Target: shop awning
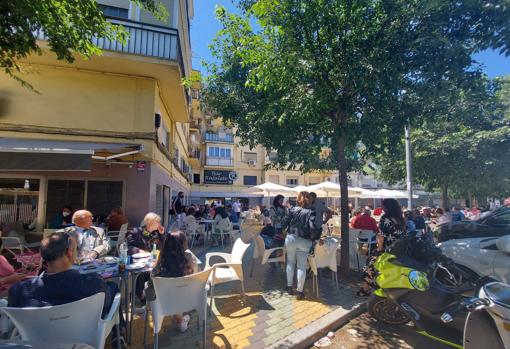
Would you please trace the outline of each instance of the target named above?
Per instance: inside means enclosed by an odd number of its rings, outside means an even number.
[[[89,171],[91,167],[92,159],[108,161],[121,157],[138,153],[143,150],[143,146],[135,144],[113,143],[104,143],[61,141],[5,138],[0,138],[0,170],[9,171]]]

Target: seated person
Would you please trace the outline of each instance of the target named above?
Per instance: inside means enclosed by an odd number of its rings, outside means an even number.
[[[57,229],[66,228],[64,227],[72,226],[72,219],[73,211],[72,207],[68,206],[64,206],[61,211],[55,216],[49,225],[50,230],[51,229]]]
[[[161,242],[165,233],[165,228],[161,224],[161,217],[155,213],[149,212],[143,219],[141,227],[129,230],[126,236],[128,250],[128,254],[132,255],[141,251],[146,251],[148,252],[152,250],[153,244],[156,244],[158,249],[160,249]]]
[[[207,214],[205,205],[200,205],[198,210],[195,213],[195,218],[198,220],[203,219],[207,219]]]
[[[124,216],[122,209],[119,207],[112,209],[109,215],[106,219],[106,226],[107,226],[109,230],[115,231],[119,231],[120,230],[122,225],[128,223],[128,219]]]
[[[376,221],[372,216],[371,218],[371,213],[370,209],[366,208],[364,208],[361,214],[352,219],[352,228],[366,230],[370,230],[376,233],[379,231],[379,228]]]
[[[155,213],[149,212],[143,219],[141,227],[129,230],[126,236],[127,247],[129,256],[143,251],[150,252],[155,244],[157,249],[160,250],[165,236],[165,229],[161,224],[161,217]],[[150,278],[150,272],[143,272],[138,277],[136,281],[136,288],[135,292],[139,299],[143,300],[143,291],[145,284]],[[139,308],[136,312],[145,312],[145,308]]]
[[[197,272],[198,268],[193,255],[186,250],[186,238],[183,232],[177,231],[169,234],[166,238],[162,249],[158,259],[157,263],[152,272],[152,277],[161,277],[174,278],[189,275]],[[184,315],[180,314],[174,316],[176,321],[179,325],[181,333],[187,330],[190,319],[189,315]],[[144,291],[146,300],[155,300],[156,296],[153,287],[149,281],[148,287]]]
[[[187,227],[196,224],[197,220],[195,217],[195,215],[196,211],[194,207],[190,207],[187,209],[186,216],[186,217],[184,221],[185,227]]]
[[[93,219],[92,213],[86,210],[78,210],[73,214],[72,221],[75,225],[62,230],[76,238],[77,244],[78,258],[81,260],[92,260],[106,255],[110,249],[109,239],[102,228],[96,227],[92,225]]]
[[[12,285],[26,278],[30,278],[31,277],[30,273],[26,272],[17,272],[14,268],[3,255],[0,255],[0,296],[4,296]],[[0,240],[0,248],[2,245],[2,240]]]
[[[105,292],[105,297],[103,312],[103,316],[108,314],[115,295],[118,291],[117,285],[110,282],[106,283],[97,273],[80,274],[79,271],[70,269],[74,261],[77,242],[73,234],[63,231],[58,231],[43,239],[41,246],[41,255],[47,266],[47,270],[37,277],[15,284],[9,289],[8,298],[8,305],[12,307],[40,307],[70,303],[93,295],[100,292]]]

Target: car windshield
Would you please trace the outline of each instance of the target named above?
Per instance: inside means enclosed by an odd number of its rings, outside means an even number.
[[[482,217],[477,221],[483,224],[487,223],[495,217],[502,215],[506,213],[510,213],[510,207],[504,206],[499,208],[498,208],[491,212],[489,212],[484,216]]]

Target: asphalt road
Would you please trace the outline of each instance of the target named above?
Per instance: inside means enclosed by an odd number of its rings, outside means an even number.
[[[335,336],[332,341],[334,344],[328,347],[334,349],[393,349],[397,348],[408,349],[453,349],[453,348],[430,339],[416,333],[411,326],[392,326],[379,322],[371,317],[366,312],[336,331]]]

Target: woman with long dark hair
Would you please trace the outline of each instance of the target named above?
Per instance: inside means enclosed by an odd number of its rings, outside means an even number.
[[[307,192],[300,192],[297,197],[297,202],[298,206],[291,208],[287,217],[282,227],[283,229],[288,228],[285,242],[285,246],[287,254],[287,265],[286,269],[287,279],[287,293],[293,294],[293,287],[294,272],[297,264],[297,300],[304,299],[304,286],[306,275],[307,260],[313,241],[320,239],[321,231],[315,228],[315,212],[311,209],[312,201],[311,195]]]
[[[362,287],[357,294],[359,296],[367,296],[371,293],[371,289],[375,287],[375,271],[374,264],[378,256],[388,248],[391,244],[407,235],[407,228],[401,207],[397,200],[391,198],[382,200],[382,207],[384,212],[380,219],[379,226],[380,230],[377,234],[377,248],[371,257],[367,260],[367,264],[364,270],[363,276],[364,282]]]
[[[191,253],[187,251],[187,242],[185,234],[179,230],[166,235],[158,260],[151,274],[152,277],[168,277],[170,278],[181,277],[192,274],[198,271],[198,267]],[[187,330],[190,317],[189,315],[175,315],[175,320],[179,325],[181,332],[185,332]],[[149,283],[148,287],[145,290],[145,298],[150,301],[155,299],[156,297],[152,284]]]
[[[265,239],[266,244],[266,248],[271,248],[280,247],[284,245],[284,240],[285,238],[282,227],[287,216],[288,216],[288,212],[287,208],[283,205],[284,199],[284,195],[278,195],[273,199],[273,204],[269,211],[271,222],[272,227],[274,230],[274,235],[270,236],[271,240]]]

